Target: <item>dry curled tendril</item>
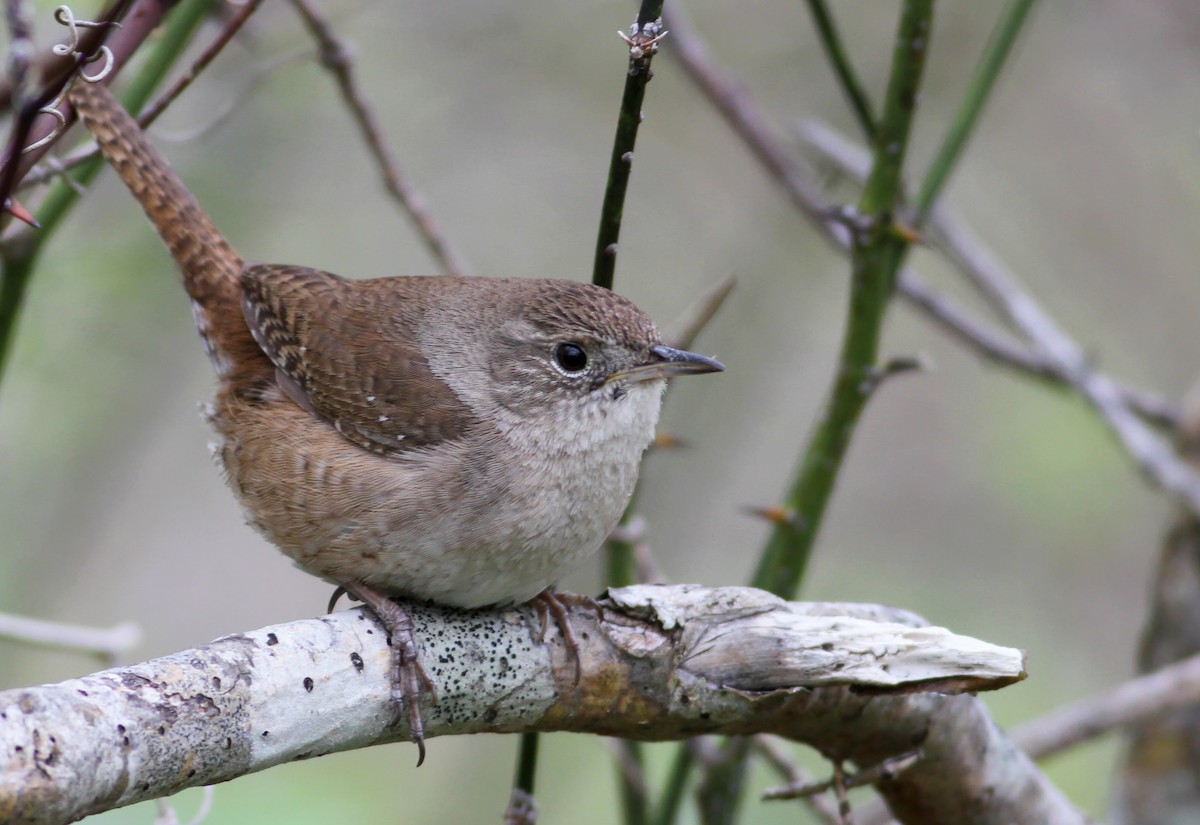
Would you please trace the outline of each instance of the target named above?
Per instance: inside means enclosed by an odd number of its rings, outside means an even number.
[[[97,22],[76,19],[73,11],[68,5],[60,5],[53,13],[54,20],[68,29],[71,42],[54,45],[51,49],[52,53],[61,57],[72,56],[83,60],[85,65],[103,60],[101,68],[93,74],[89,75],[80,70],[79,78],[86,82],[98,82],[104,79],[113,71],[115,60],[113,53],[107,46],[100,46],[95,55],[85,56],[78,50],[81,37],[80,30],[86,28],[97,28],[109,25],[120,26],[117,22]],[[22,150],[23,154],[41,147],[54,140],[66,125],[66,118],[59,108],[65,95],[66,87],[46,106],[40,109],[38,113],[48,115],[57,121],[55,127],[44,137],[28,145]]]

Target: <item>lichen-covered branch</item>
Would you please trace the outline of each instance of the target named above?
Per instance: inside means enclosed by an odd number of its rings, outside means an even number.
[[[811,744],[838,758],[871,760],[911,749],[915,732],[925,730],[929,767],[904,772],[925,783],[934,771],[939,800],[971,787],[974,762],[957,754],[948,766],[937,753],[952,715],[971,719],[978,736],[998,737],[988,748],[1003,750],[1000,735],[971,696],[932,695],[999,687],[1024,677],[1024,654],[935,628],[876,621],[854,608],[792,604],[750,588],[636,586],[612,591],[594,605],[581,599],[569,616],[580,643],[584,677],[576,686],[573,666],[553,628],[540,641],[538,620],[531,609],[464,612],[412,605],[424,665],[437,687],[438,704],[425,710],[426,737],[483,732],[576,731],[647,740],[678,739],[702,733],[740,734],[767,731]],[[388,678],[391,651],[371,614],[358,609],[223,638],[198,649],[61,683],[0,693],[0,822],[64,823],[101,811],[223,780],[298,759],[408,738],[402,720],[394,725]],[[1024,784],[1055,794],[1033,767],[1021,766]]]

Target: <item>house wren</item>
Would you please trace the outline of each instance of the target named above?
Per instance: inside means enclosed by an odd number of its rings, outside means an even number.
[[[181,270],[196,324],[220,380],[209,418],[220,437],[217,453],[250,524],[305,570],[337,585],[370,606],[388,629],[394,648],[393,695],[407,711],[410,733],[424,754],[419,695],[433,688],[417,661],[411,621],[391,595],[465,608],[520,603],[536,598],[576,563],[597,550],[620,517],[636,481],[641,455],[652,439],[667,377],[723,370],[713,359],[664,346],[652,321],[631,302],[603,288],[561,280],[407,277],[352,280],[298,266],[244,264],[162,157],[105,87],[78,79],[68,99],[157,229]]]

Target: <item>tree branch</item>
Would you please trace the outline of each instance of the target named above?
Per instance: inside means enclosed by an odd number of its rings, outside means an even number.
[[[1024,677],[1024,654],[953,634],[942,628],[878,622],[846,614],[846,608],[792,604],[753,589],[639,586],[612,591],[595,606],[581,600],[570,616],[582,649],[583,680],[574,684],[574,667],[553,628],[545,644],[537,642],[538,620],[531,610],[454,611],[428,606],[410,607],[423,647],[422,662],[436,684],[439,703],[426,711],[426,737],[482,732],[575,731],[647,740],[678,739],[702,733],[740,734],[767,731],[812,744],[842,758],[881,758],[913,748],[909,737],[916,731],[974,717],[988,737],[1001,737],[972,696],[879,696],[936,690],[945,693],[1001,687]],[[402,720],[393,726],[388,675],[391,652],[371,615],[358,609],[231,636],[196,649],[62,683],[0,693],[0,821],[16,823],[59,823],[196,786],[221,782],[280,763],[407,738]],[[930,762],[942,785],[972,777],[972,764],[957,758],[949,767]],[[1030,765],[1024,779],[1052,797],[1053,791]]]

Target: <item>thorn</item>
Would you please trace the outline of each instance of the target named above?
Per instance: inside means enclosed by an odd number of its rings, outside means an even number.
[[[880,366],[872,367],[869,371],[863,386],[864,390],[868,393],[874,392],[884,381],[895,376],[913,372],[928,372],[933,370],[934,364],[927,354],[920,353],[914,356],[901,356],[892,358]]]
[[[797,530],[802,529],[801,521],[794,510],[780,505],[764,506],[766,507],[746,506],[742,508],[747,514],[763,519],[776,526],[789,526]]]
[[[10,198],[5,202],[4,211],[35,229],[40,229],[41,226],[32,213],[16,200]]]
[[[925,237],[914,227],[903,222],[898,221],[892,223],[892,230],[895,235],[902,240],[911,245],[928,245]]]
[[[669,432],[660,430],[656,431],[654,439],[651,444],[651,448],[666,450],[683,449],[689,446],[689,442]]]

